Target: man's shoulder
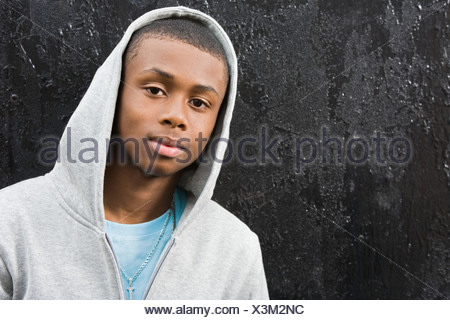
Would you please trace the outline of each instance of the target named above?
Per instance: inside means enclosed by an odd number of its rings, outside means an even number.
[[[37,209],[39,206],[46,205],[46,199],[53,197],[49,185],[44,176],[41,176],[21,181],[0,190],[0,217],[3,221],[9,217],[17,221],[23,214]]]
[[[38,177],[32,178],[21,181],[6,187],[0,190],[0,206],[6,205],[9,203],[13,205],[17,205],[18,204],[13,202],[16,200],[25,200],[29,199],[38,194],[44,192],[47,184],[43,175]]]
[[[221,234],[227,237],[227,241],[234,239],[238,241],[242,241],[248,244],[255,243],[253,244],[259,243],[257,235],[242,221],[235,215],[213,200],[209,200],[205,207],[205,211],[202,216],[202,222],[209,225],[207,226],[219,234]]]

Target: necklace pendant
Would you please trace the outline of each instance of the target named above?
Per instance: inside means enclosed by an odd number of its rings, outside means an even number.
[[[129,284],[127,290],[129,294],[129,300],[133,300],[133,292],[136,288],[133,288],[133,282],[139,277],[141,273],[147,265],[152,257],[155,250],[158,246],[161,240],[162,239],[171,216],[173,216],[173,225],[172,234],[175,229],[176,223],[174,197],[172,195],[172,200],[170,210],[164,223],[164,225],[154,246],[148,255],[146,259],[142,264],[136,273],[133,278],[129,278],[121,266],[119,268],[125,279],[128,279]]]
[[[132,282],[133,282],[132,278],[127,279],[129,280],[129,287],[127,289],[129,293],[129,300],[133,300],[133,294],[134,288],[132,286]]]

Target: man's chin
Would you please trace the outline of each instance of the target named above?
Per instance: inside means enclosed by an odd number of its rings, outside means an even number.
[[[181,170],[182,172],[183,168],[174,168],[173,166],[163,165],[156,163],[151,163],[153,164],[149,164],[143,165],[135,164],[141,171],[145,176],[150,177],[167,177],[172,176],[178,174]]]

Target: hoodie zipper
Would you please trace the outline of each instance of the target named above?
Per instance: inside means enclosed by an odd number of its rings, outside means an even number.
[[[119,280],[121,292],[120,291],[121,300],[125,300],[124,289],[122,279],[122,277],[120,273],[120,267],[118,263],[118,261],[110,240],[107,233],[105,233],[105,237],[108,244],[110,248],[113,255],[116,268],[116,275],[118,272],[119,276]]]
[[[168,255],[169,252],[173,246],[175,242],[175,238],[172,238],[162,254],[160,259],[155,267],[146,289],[143,296],[145,300],[146,299],[157,275],[163,263]]]

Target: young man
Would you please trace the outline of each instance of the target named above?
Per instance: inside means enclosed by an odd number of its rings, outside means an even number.
[[[0,191],[0,297],[4,299],[267,299],[268,295],[258,238],[244,224],[211,199],[220,168],[219,160],[224,156],[226,144],[216,143],[213,149],[210,142],[220,138],[227,138],[236,94],[237,72],[236,58],[230,40],[215,20],[200,12],[182,7],[155,10],[144,15],[131,24],[121,41],[97,72],[88,90],[70,120],[59,144],[59,158],[53,170],[45,176],[24,181]],[[199,158],[206,146],[208,150]]]

